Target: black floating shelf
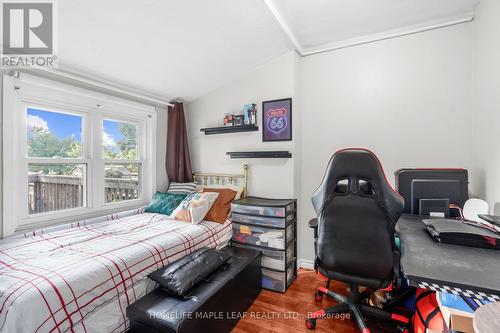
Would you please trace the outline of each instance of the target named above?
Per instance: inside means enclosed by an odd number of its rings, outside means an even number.
[[[256,125],[242,125],[238,126],[224,126],[220,127],[204,128],[200,129],[201,132],[205,132],[205,135],[222,134],[230,133],[243,132],[258,131],[259,127]]]
[[[291,158],[293,154],[288,151],[241,151],[239,152],[227,152],[226,154],[230,156],[230,158]]]

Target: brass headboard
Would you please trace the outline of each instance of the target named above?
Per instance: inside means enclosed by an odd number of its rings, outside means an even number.
[[[202,185],[206,186],[212,184],[231,184],[236,186],[240,186],[244,189],[241,195],[241,198],[244,198],[248,196],[248,166],[246,163],[243,167],[243,174],[228,174],[206,173],[193,173],[193,179],[197,184],[200,180]],[[239,179],[241,184],[237,184]]]

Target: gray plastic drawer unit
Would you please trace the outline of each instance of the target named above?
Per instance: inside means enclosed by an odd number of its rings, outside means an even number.
[[[254,197],[249,197],[242,199],[232,202],[232,215],[233,227],[232,246],[260,250],[263,256],[261,260],[262,272],[262,287],[271,290],[285,292],[297,275],[297,247],[296,243],[297,203],[295,199],[270,199]]]

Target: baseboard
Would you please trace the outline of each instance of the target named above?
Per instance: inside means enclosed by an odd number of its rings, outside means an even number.
[[[298,268],[310,269],[314,269],[314,262],[310,260],[302,259],[298,259],[297,266],[298,264]]]

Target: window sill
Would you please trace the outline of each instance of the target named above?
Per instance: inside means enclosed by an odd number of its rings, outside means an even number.
[[[59,212],[47,213],[43,213],[43,216],[33,216],[24,218],[14,232],[20,232],[37,228],[42,228],[65,224],[98,217],[121,212],[146,206],[147,204],[147,200],[130,200],[134,202],[120,203],[112,203],[106,204],[102,209],[81,208],[71,209]]]

